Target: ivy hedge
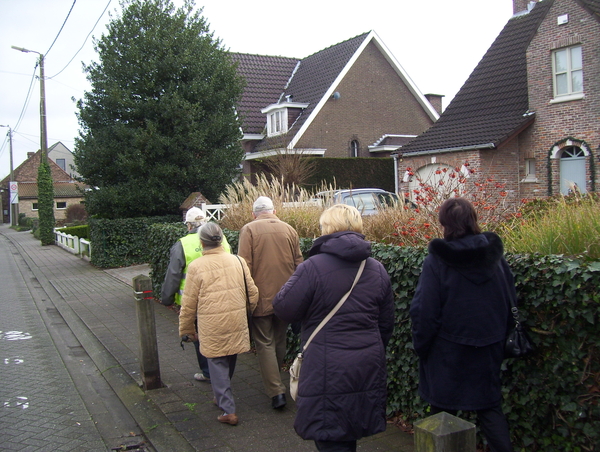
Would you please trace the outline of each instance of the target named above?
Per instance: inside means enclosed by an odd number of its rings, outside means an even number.
[[[523,255],[507,255],[507,259],[515,275],[521,315],[536,346],[536,353],[526,358],[505,360],[502,371],[504,403],[503,407],[508,418],[515,448],[519,451],[570,452],[596,451],[600,449],[600,345],[599,311],[600,305],[600,262],[580,260],[561,256]],[[412,348],[409,308],[427,251],[423,249],[379,244],[373,244],[373,257],[382,262],[390,275],[395,296],[396,327],[387,351],[388,371],[388,415],[401,414],[406,421],[411,422],[427,415],[427,406],[418,395],[418,359]],[[148,226],[145,245],[149,250],[150,262],[155,293],[159,293],[168,262],[170,245],[187,232],[182,224],[154,225]],[[296,355],[299,345],[298,337],[289,332],[288,359]],[[233,251],[237,252],[238,232],[224,230]],[[301,249],[306,258],[312,239],[301,239]]]

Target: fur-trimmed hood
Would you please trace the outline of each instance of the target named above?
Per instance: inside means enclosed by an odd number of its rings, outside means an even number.
[[[458,239],[450,241],[439,239],[432,240],[429,245],[429,253],[437,257],[445,264],[455,269],[465,277],[476,284],[481,284],[491,278],[499,262],[503,255],[503,245],[499,236],[492,232],[484,232],[481,234],[471,235]]]

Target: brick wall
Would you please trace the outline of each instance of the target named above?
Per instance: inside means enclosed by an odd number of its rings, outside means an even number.
[[[350,157],[350,144],[354,139],[359,142],[359,157],[371,157],[367,147],[371,145],[385,134],[401,134],[418,135],[430,127],[432,121],[389,63],[385,59],[375,44],[370,43],[336,89],[340,94],[339,100],[329,99],[298,143],[297,148],[326,148],[325,157]]]
[[[597,154],[600,144],[600,44],[600,23],[595,19],[574,0],[561,0],[554,3],[548,14],[531,43],[527,53],[530,108],[536,115],[535,124],[521,135],[522,151],[520,165],[524,172],[524,158],[528,156],[536,158],[536,173],[539,181],[536,193],[535,184],[523,188],[524,198],[538,195],[545,196],[548,192],[548,155],[556,144],[560,148],[570,144],[584,146],[586,142],[592,154]],[[583,54],[583,74],[584,98],[567,102],[553,103],[552,50],[581,43]],[[560,193],[560,161],[556,159],[550,162],[552,173],[552,193]],[[592,189],[589,158],[586,158],[587,191]],[[557,18],[568,13],[568,23],[557,25]],[[568,138],[576,139],[569,143]]]

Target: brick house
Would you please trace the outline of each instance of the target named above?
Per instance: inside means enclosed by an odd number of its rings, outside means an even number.
[[[280,153],[301,153],[308,156],[341,157],[368,157],[389,158],[392,151],[428,129],[440,115],[442,95],[422,95],[417,88],[374,31],[370,31],[325,49],[303,59],[233,53],[231,58],[238,63],[238,72],[246,81],[246,87],[237,109],[243,121],[242,145],[245,151],[244,174],[253,173],[251,161]]]
[[[32,218],[38,218],[37,204],[38,200],[37,180],[38,170],[41,159],[41,151],[34,153],[28,153],[28,158],[14,170],[14,179],[18,184],[19,201],[18,206],[18,212]],[[54,213],[57,224],[66,218],[66,210],[69,205],[82,203],[84,198],[81,192],[86,186],[75,181],[49,157],[48,162],[50,166],[53,181],[54,195]],[[8,176],[0,182],[2,200],[4,222],[10,222],[8,205],[9,200],[8,187],[10,176]]]
[[[513,0],[513,15],[448,107],[432,127],[398,151],[398,176],[400,190],[414,198],[421,179],[435,185],[446,176],[440,169],[460,168],[466,177],[466,185],[488,177],[502,184],[507,202],[516,203],[525,198],[544,197],[560,193],[566,194],[576,186],[582,192],[597,191],[597,175],[600,152],[600,0],[547,0],[539,1]]]

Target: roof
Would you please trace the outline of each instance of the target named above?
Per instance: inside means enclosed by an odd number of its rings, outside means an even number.
[[[371,31],[357,36],[317,52],[301,60],[290,58],[240,54],[232,54],[233,60],[238,62],[238,73],[246,79],[246,88],[238,108],[243,120],[243,129],[245,134],[265,134],[266,116],[260,111],[270,105],[286,101],[307,105],[286,134],[289,148],[293,148],[316,114],[328,99],[366,46],[371,42],[375,44],[421,104],[432,120],[438,119],[438,114],[416,87],[410,78],[375,33]],[[254,150],[259,151],[282,146],[282,135],[262,140]]]
[[[87,186],[83,184],[75,183],[65,183],[59,182],[53,184],[54,192],[54,198],[83,198],[84,194],[82,192]],[[38,198],[38,189],[37,182],[19,182],[18,189],[19,198]]]
[[[41,151],[38,151],[29,157],[16,168],[13,171],[14,180],[20,183],[29,182],[37,182],[37,176],[41,158]],[[72,181],[72,177],[59,167],[52,159],[47,159],[49,165],[53,181],[58,182],[68,182]],[[6,186],[11,179],[9,173],[0,183],[2,186]]]
[[[192,207],[197,206],[199,207],[202,203],[211,204],[209,200],[203,196],[201,192],[192,192],[180,206],[180,210],[187,210]]]
[[[246,85],[241,99],[238,105],[238,112],[242,117],[244,134],[263,134],[266,123],[265,116],[261,113],[261,109],[270,104],[277,103],[288,82],[300,60],[293,58],[232,53],[232,59],[238,63],[238,73],[245,79]]]
[[[496,148],[506,140],[534,120],[534,115],[529,112],[526,51],[532,39],[554,0],[545,0],[536,4],[528,14],[516,15],[511,18],[450,104],[434,125],[421,135],[402,148],[403,154],[473,149]],[[599,0],[587,0],[595,3]]]

